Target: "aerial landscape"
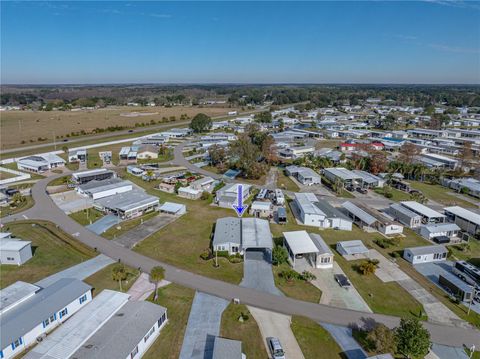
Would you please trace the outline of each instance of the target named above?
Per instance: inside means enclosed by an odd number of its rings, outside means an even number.
[[[177,359],[401,359],[480,359],[480,1],[433,0],[421,1],[202,2],[138,1],[0,1],[0,358],[53,359]]]

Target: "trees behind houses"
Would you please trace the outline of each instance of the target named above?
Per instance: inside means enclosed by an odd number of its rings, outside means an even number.
[[[210,117],[203,113],[198,113],[200,114],[195,115],[190,124],[190,128],[196,133],[204,132],[209,130],[212,126],[212,121]]]

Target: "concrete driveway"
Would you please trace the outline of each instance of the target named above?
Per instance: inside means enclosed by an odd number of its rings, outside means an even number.
[[[130,300],[142,301],[147,299],[155,290],[155,284],[151,282],[147,273],[141,273],[140,275],[133,284],[127,292],[130,296]],[[158,284],[157,288],[160,288],[170,284],[170,281],[163,280]]]
[[[389,260],[375,249],[369,249],[369,259],[375,259],[379,261],[377,270],[375,271],[375,275],[383,282],[390,282],[402,280],[409,279],[409,276],[402,271],[397,264]]]
[[[296,266],[296,270],[301,273],[304,269],[311,272],[317,277],[311,283],[322,291],[322,295],[320,299],[320,304],[331,305],[337,307],[351,309],[366,312],[372,312],[368,305],[361,296],[356,289],[352,286],[348,289],[341,288],[335,280],[334,278],[334,274],[345,274],[338,264],[335,261],[332,269],[318,269],[307,265],[301,266]]]
[[[249,306],[248,309],[258,324],[267,352],[270,353],[266,339],[268,337],[275,337],[279,339],[285,352],[287,358],[291,358],[300,359],[304,358],[303,354],[293,333],[290,326],[291,322],[291,318],[290,316],[261,309]]]
[[[244,260],[244,275],[240,286],[248,288],[256,289],[256,290],[282,296],[284,294],[275,286],[271,263],[263,252],[251,252],[247,251]]]
[[[50,197],[54,202],[61,210],[67,214],[74,213],[83,210],[87,208],[91,208],[93,205],[93,200],[90,198],[81,196],[74,190],[70,191],[53,194]]]
[[[118,237],[114,239],[114,242],[127,248],[132,248],[139,243],[151,235],[180,217],[164,213],[159,213],[159,214]]]
[[[37,282],[35,284],[41,287],[45,287],[50,285],[54,283],[60,279],[67,278],[72,278],[82,280],[92,275],[98,271],[115,262],[114,260],[102,254],[101,254],[91,259],[66,269],[60,272],[56,273]]]
[[[219,336],[222,313],[230,303],[227,300],[200,292],[196,292],[192,305],[179,358],[182,359],[212,359],[214,341],[215,337]]]
[[[352,331],[350,328],[331,324],[324,323],[320,323],[330,334],[338,344],[342,350],[344,355],[349,359],[364,359],[368,357],[361,347],[355,340],[352,335]]]

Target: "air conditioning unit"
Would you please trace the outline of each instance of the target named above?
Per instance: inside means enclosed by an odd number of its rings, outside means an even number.
[[[45,337],[46,339],[46,335],[44,332],[43,334],[37,337],[36,340],[38,343],[42,342]]]

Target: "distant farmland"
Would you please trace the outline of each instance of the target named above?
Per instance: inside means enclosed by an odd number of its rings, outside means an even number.
[[[119,107],[87,111],[72,112],[68,111],[6,111],[0,113],[1,147],[3,149],[19,147],[23,145],[42,143],[44,141],[52,142],[54,135],[61,138],[66,138],[68,133],[84,131],[88,134],[93,132],[96,128],[103,128],[119,126],[134,127],[136,123],[148,123],[152,120],[158,122],[165,118],[169,119],[174,115],[177,121],[185,114],[191,118],[198,113],[202,112],[210,116],[220,116],[225,115],[236,108],[218,107],[203,107],[179,106],[170,108],[158,107]],[[133,113],[149,113],[140,116]]]

